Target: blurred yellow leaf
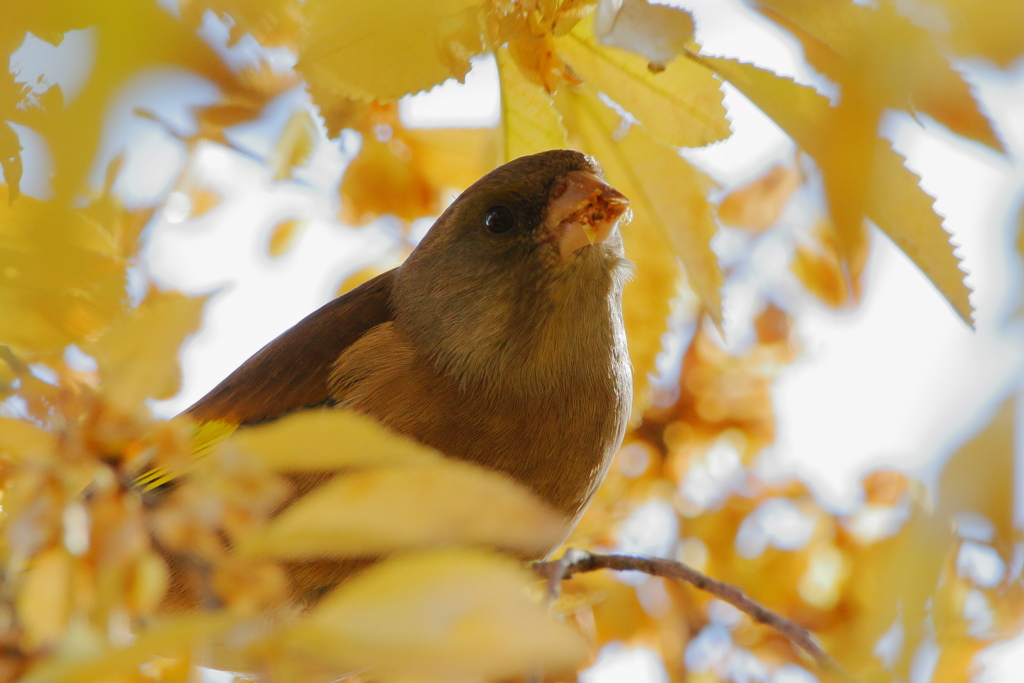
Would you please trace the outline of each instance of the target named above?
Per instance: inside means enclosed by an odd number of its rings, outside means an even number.
[[[968,300],[969,290],[963,280],[964,276],[940,218],[932,208],[933,200],[919,187],[919,178],[903,165],[903,158],[892,150],[888,142],[875,137],[874,165],[866,199],[866,214],[918,266],[966,323],[971,324],[972,308]],[[829,107],[827,99],[810,88],[751,65],[728,59],[700,57],[701,62],[707,64],[736,87],[792,137],[803,149],[817,160],[820,153],[817,143],[826,121]]]
[[[230,442],[248,454],[256,457],[272,470],[283,471],[330,471],[344,468],[407,465],[425,466],[442,463],[442,456],[433,450],[387,429],[375,420],[355,412],[337,409],[301,411],[264,425],[248,427],[237,432]]]
[[[291,177],[295,168],[303,165],[308,162],[314,150],[318,133],[316,126],[308,112],[304,109],[300,109],[291,115],[279,139],[270,164],[274,180],[278,181]]]
[[[57,438],[54,434],[32,424],[28,421],[4,417],[0,417],[0,454],[17,461],[29,458],[50,455],[57,445]]]
[[[680,271],[665,227],[639,184],[630,161],[614,141],[612,135],[620,127],[620,117],[586,90],[579,94],[564,90],[558,94],[557,104],[564,117],[573,145],[596,157],[603,167],[609,183],[630,198],[633,220],[621,228],[627,258],[637,265],[635,276],[626,286],[623,295],[623,314],[633,371],[634,388],[633,415],[637,419],[651,403],[649,374],[654,372],[656,356],[662,349],[662,337],[668,327],[669,303],[680,285]],[[637,135],[638,131],[631,131],[628,135]]]
[[[181,373],[177,358],[183,339],[198,329],[206,297],[191,298],[176,292],[163,293],[153,290],[138,308],[119,321],[99,340],[85,348],[96,359],[101,372],[103,392],[113,404],[125,411],[134,411],[145,398],[167,399],[178,391],[181,380]]]
[[[91,28],[97,35],[95,57],[84,88],[73,100],[65,103],[58,86],[51,87],[41,98],[40,106],[12,110],[5,118],[33,129],[44,137],[53,161],[52,184],[56,203],[71,206],[77,195],[86,191],[86,179],[93,166],[111,101],[130,79],[149,67],[173,65],[207,79],[229,94],[241,90],[239,82],[209,44],[190,27],[158,4],[131,0],[83,0],[72,4],[47,2],[36,3],[19,14],[5,13],[6,29],[14,32],[22,21],[22,29],[59,37],[67,30]]]
[[[919,177],[904,165],[905,159],[893,150],[887,141],[879,139],[876,143],[875,165],[867,199],[867,215],[923,272],[966,324],[973,327],[973,307],[969,300],[970,289],[964,281],[965,273],[950,241],[950,235],[943,226],[943,220],[933,209],[933,198],[921,190]]]
[[[1014,60],[1024,53],[1024,43],[1021,39],[1020,27],[1024,24],[1024,5],[1016,0],[930,0],[929,5],[943,7],[946,11],[949,40],[954,50],[963,56],[981,55],[990,59],[1003,68],[1009,68]]]
[[[413,162],[411,149],[400,139],[392,137],[385,143],[372,134],[364,134],[362,148],[359,154],[347,167],[340,186],[342,220],[352,225],[364,225],[384,214],[391,214],[408,221],[438,213],[438,190],[428,182]]]
[[[980,142],[1000,152],[1004,151],[987,118],[980,112],[969,85],[941,52],[932,36],[923,28],[895,12],[850,2],[808,3],[791,0],[759,0],[762,13],[793,32],[802,43],[807,59],[814,67],[834,81],[843,83],[851,57],[856,57],[864,44],[872,44],[870,49],[877,57],[869,67],[876,82],[887,80],[886,71],[899,70],[905,87],[889,94],[881,87],[881,94],[893,96],[888,106],[925,113],[958,134]],[[873,22],[883,22],[887,39],[881,40]]]
[[[943,644],[939,652],[932,677],[930,683],[960,683],[964,681],[974,680],[984,670],[983,666],[975,662],[975,656],[990,644],[983,639],[963,638],[952,642]]]
[[[24,583],[17,595],[17,610],[19,622],[23,629],[23,643],[26,650],[31,651],[39,647],[55,645],[66,628],[71,606],[71,592],[72,558],[63,547],[55,547],[41,553],[33,560],[24,577]]]
[[[644,0],[620,0],[620,2],[599,2],[594,23],[594,32],[600,43],[639,54],[647,58],[656,69],[664,69],[666,64],[683,52],[686,44],[693,39],[694,25],[692,15],[685,10],[660,4],[652,4]]]
[[[130,601],[129,608],[138,613],[148,615],[156,609],[166,593],[169,583],[169,573],[165,562],[157,553],[150,551],[141,556],[133,569],[130,585],[129,597]]]
[[[280,257],[289,251],[296,243],[300,234],[305,226],[305,221],[297,219],[290,219],[279,222],[272,228],[270,239],[268,243],[268,253],[273,258]]]
[[[20,193],[20,182],[22,174],[21,146],[16,134],[7,123],[3,121],[0,125],[0,168],[2,168],[4,181],[9,197],[9,201],[17,198]]]
[[[833,229],[826,221],[817,225],[814,233],[818,243],[818,250],[803,244],[797,244],[794,258],[789,269],[805,286],[813,294],[826,304],[835,308],[841,307],[847,302],[849,295],[849,288],[843,272]]]
[[[864,660],[855,664],[855,669],[866,665],[875,658],[874,649],[878,639],[891,628],[898,619],[903,631],[902,645],[893,668],[897,680],[906,680],[914,653],[925,634],[925,622],[929,601],[935,591],[950,545],[951,536],[948,523],[929,514],[915,504],[910,518],[896,536],[885,540],[864,551],[871,559],[861,561],[859,572],[851,577],[850,586],[855,599],[855,608],[860,614],[855,631],[848,636],[852,642],[859,644]]]
[[[239,549],[242,553],[288,559],[347,556],[373,556],[396,551],[452,545],[480,545],[520,551],[540,557],[558,544],[568,531],[566,520],[527,491],[498,473],[454,460],[442,460],[430,466],[387,466],[341,475],[296,502],[255,535],[240,540]]]
[[[435,187],[463,190],[495,167],[498,159],[498,137],[496,128],[430,128],[426,129],[405,129],[404,135],[413,151],[420,171],[428,182]]]
[[[370,104],[353,124],[363,137],[362,149],[346,170],[341,183],[341,219],[351,224],[363,225],[384,214],[392,214],[406,221],[438,214],[443,207],[442,190],[463,190],[496,165],[497,134],[492,128],[407,129],[402,125],[396,104],[386,105]]]
[[[465,10],[476,4],[475,0],[437,0],[433,2],[421,2],[417,0],[396,0],[385,5],[347,0],[336,2],[325,0],[309,0],[305,3],[307,34],[301,49],[298,67],[311,83],[335,93],[366,100],[391,100],[432,87],[453,76],[461,80],[469,69],[469,55],[454,57],[459,53],[442,47],[465,34]]]
[[[1016,413],[1016,402],[1012,397],[1003,403],[994,417],[981,431],[960,447],[945,465],[939,482],[937,515],[947,519],[959,513],[968,512],[983,515],[994,525],[1001,539],[1008,540],[1014,537],[1014,425]]]
[[[95,683],[99,681],[118,681],[137,672],[139,666],[158,655],[170,658],[187,659],[194,647],[208,642],[213,637],[229,628],[238,618],[214,612],[164,620],[153,623],[135,639],[133,643],[125,647],[109,647],[90,657],[58,656],[44,661],[33,669],[22,679],[22,683]]]
[[[220,194],[215,191],[205,188],[197,186],[192,186],[187,192],[189,200],[189,211],[188,218],[192,219],[197,218],[207,213],[221,203],[222,199]]]
[[[834,308],[842,307],[847,301],[849,290],[846,279],[840,266],[838,258],[830,258],[830,255],[823,255],[811,248],[797,243],[794,258],[790,266],[790,270],[804,285],[808,290],[824,303]]]
[[[526,79],[505,47],[496,51],[501,90],[503,161],[509,161],[518,157],[551,149],[565,148],[567,144],[566,133],[557,110],[553,105],[551,96],[540,86]]]
[[[0,311],[0,343],[34,351],[60,350],[67,344],[95,338],[121,312],[125,297],[125,263],[111,236],[103,227],[80,212],[62,208],[55,202],[43,202],[24,195],[12,204],[8,204],[6,187],[0,187]]]
[[[733,191],[724,198],[718,207],[717,214],[723,224],[739,227],[756,232],[763,232],[775,224],[788,201],[801,182],[800,174],[796,169],[777,164],[761,177]]]
[[[320,603],[307,620],[292,629],[285,638],[288,653],[294,656],[335,663],[340,671],[367,668],[375,679],[394,680],[405,675],[420,681],[502,680],[543,673],[553,674],[565,671],[587,660],[587,646],[582,636],[564,624],[556,622],[529,595],[529,587],[536,581],[514,561],[494,553],[466,550],[453,550],[401,556],[383,562],[342,585]]]
[[[684,147],[698,147],[727,138],[731,133],[722,102],[720,83],[708,69],[687,59],[674,59],[660,73],[652,73],[648,68],[648,60],[643,57],[599,44],[593,34],[591,20],[585,19],[568,35],[557,40],[558,50],[575,70],[590,82],[591,87],[604,93],[638,119],[653,136],[673,146]]]
[[[338,137],[342,129],[351,128],[362,118],[366,111],[368,103],[336,93],[329,88],[317,83],[307,83],[312,101],[319,111],[326,129],[328,138],[332,139]]]
[[[202,26],[204,14],[209,11],[229,17],[229,45],[233,45],[247,34],[252,36],[262,45],[270,47],[282,46],[294,48],[297,38],[303,30],[302,0],[182,0],[178,5],[178,10],[184,20],[197,27]]]

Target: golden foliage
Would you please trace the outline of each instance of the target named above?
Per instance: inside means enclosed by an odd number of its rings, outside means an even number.
[[[180,344],[198,328],[205,300],[137,284],[147,225],[165,203],[127,209],[113,188],[123,173],[121,157],[108,164],[101,190],[92,183],[111,106],[130,83],[157,66],[188,71],[217,87],[217,100],[190,110],[195,134],[179,134],[160,111],[135,112],[180,140],[190,167],[202,145],[233,145],[229,128],[258,120],[275,97],[300,85],[307,94],[260,160],[269,179],[288,184],[327,137],[353,130],[362,143],[340,182],[341,220],[358,227],[390,214],[406,224],[439,214],[450,197],[503,160],[554,147],[576,147],[598,158],[610,183],[631,198],[634,215],[622,236],[636,271],[622,302],[636,385],[632,428],[600,492],[568,543],[593,548],[613,548],[635,511],[653,505],[681,529],[664,552],[735,586],[811,631],[844,666],[869,680],[904,679],[930,622],[940,659],[934,680],[965,680],[979,651],[1024,629],[1024,586],[1008,569],[1021,537],[1012,516],[1013,401],[945,464],[934,505],[920,483],[890,470],[864,476],[862,501],[842,515],[825,508],[800,482],[764,483],[751,464],[775,439],[772,382],[798,355],[793,308],[763,303],[750,323],[750,343],[737,352],[721,343],[723,286],[743,264],[723,266],[711,245],[720,221],[754,239],[776,230],[791,195],[824,185],[828,216],[810,216],[814,230],[793,240],[789,268],[811,295],[831,306],[856,305],[871,244],[868,218],[905,252],[966,323],[973,313],[957,254],[918,177],[877,131],[886,108],[924,115],[999,153],[1004,147],[946,50],[1007,66],[1022,54],[1021,3],[1011,0],[924,2],[947,22],[945,35],[909,15],[905,3],[758,1],[755,9],[799,40],[809,65],[839,86],[838,102],[760,67],[701,52],[688,11],[638,0],[404,0],[386,3],[316,0],[181,0],[176,15],[149,1],[8,3],[0,32],[6,59],[31,35],[57,45],[70,30],[89,29],[96,39],[95,64],[81,91],[67,99],[56,84],[34,95],[7,71],[0,75],[0,531],[3,590],[0,596],[0,681],[186,681],[206,664],[258,673],[271,680],[330,680],[358,670],[358,680],[440,681],[569,675],[612,640],[645,645],[660,654],[672,680],[726,681],[727,669],[688,669],[685,654],[720,608],[702,593],[653,578],[637,586],[605,574],[577,575],[550,611],[539,597],[540,585],[506,551],[529,554],[558,543],[567,532],[557,515],[497,474],[451,461],[354,413],[310,410],[257,427],[154,419],[148,403],[178,392]],[[817,167],[776,168],[719,201],[715,183],[678,153],[730,136],[719,78],[731,84],[785,131]],[[498,128],[411,129],[400,118],[397,99],[467,75],[472,57],[494,53],[500,77],[501,120]],[[307,609],[295,602],[285,567],[292,562],[363,563],[384,557]],[[297,55],[296,69],[228,65],[196,31],[211,15],[226,25],[229,46],[250,39]],[[730,641],[770,670],[805,663],[783,637],[738,615]],[[37,133],[53,161],[49,199],[22,193],[23,154],[18,125]],[[693,332],[670,390],[651,388],[666,337],[688,324]],[[230,200],[183,171],[172,187],[189,198],[189,219]],[[300,218],[277,222],[263,248],[277,258],[303,238]],[[789,546],[767,533],[774,513],[803,529],[803,544]],[[1006,570],[985,582],[960,565],[980,551]],[[409,251],[405,243],[342,285],[363,281]],[[897,624],[904,637],[889,662],[879,657],[876,645]],[[961,527],[981,517],[992,529],[985,542],[970,538]],[[990,616],[986,629],[977,629],[967,607]],[[302,482],[317,490],[291,503]],[[85,353],[96,367],[68,360]]]

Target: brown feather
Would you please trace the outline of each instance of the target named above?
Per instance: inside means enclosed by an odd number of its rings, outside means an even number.
[[[241,425],[253,424],[280,417],[296,410],[323,405],[331,400],[327,384],[331,368],[343,351],[374,327],[394,318],[389,301],[395,270],[376,276],[353,290],[329,302],[266,345],[186,412],[199,421],[222,420]]]

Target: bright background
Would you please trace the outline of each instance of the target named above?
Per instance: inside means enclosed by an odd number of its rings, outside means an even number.
[[[1010,153],[1007,157],[952,135],[927,119],[919,123],[903,113],[888,116],[884,130],[934,197],[963,258],[977,316],[974,332],[962,323],[927,280],[886,238],[876,231],[862,306],[841,313],[795,296],[802,356],[777,379],[773,391],[778,421],[778,442],[761,457],[760,470],[773,476],[799,476],[832,509],[849,509],[855,501],[862,472],[883,465],[930,481],[956,447],[981,427],[1011,392],[1024,399],[1023,269],[1015,248],[1024,179],[1024,61],[1005,73],[980,63],[959,63]],[[386,219],[356,230],[338,223],[337,187],[347,161],[359,148],[358,136],[347,131],[338,142],[321,141],[310,163],[295,174],[299,182],[274,184],[262,163],[292,111],[308,98],[300,89],[281,95],[258,121],[227,130],[238,151],[204,144],[185,177],[223,196],[217,207],[192,221],[189,194],[176,191],[150,228],[144,258],[138,265],[138,292],[147,280],[195,294],[211,294],[203,327],[183,350],[184,385],[179,396],[153,407],[168,417],[188,407],[265,343],[332,297],[347,274],[376,261],[404,238],[399,225]],[[129,203],[144,204],[167,191],[181,173],[192,119],[188,108],[216,100],[215,87],[187,73],[170,69],[150,72],[125,88],[110,115],[96,177],[116,153],[126,154],[126,171],[116,189]],[[834,96],[832,86],[806,68],[796,41],[735,0],[694,0],[679,4],[695,12],[698,39],[709,53],[751,60]],[[757,177],[774,164],[791,162],[795,148],[787,136],[727,84],[726,102],[735,133],[728,141],[684,155],[717,180],[724,193]],[[401,102],[402,120],[411,127],[496,125],[499,113],[497,71],[492,57],[476,59],[464,86],[453,81]],[[11,58],[12,71],[30,64],[43,64],[50,82],[58,82],[70,100],[89,75],[93,36],[78,30],[56,48],[32,38]],[[728,335],[753,301],[751,292],[759,281],[774,281],[780,297],[793,285],[780,274],[789,258],[783,241],[761,240],[754,273],[730,280],[725,293],[727,345],[741,345]],[[664,680],[664,673],[653,651],[608,647],[585,679],[589,683]],[[26,151],[23,192],[42,198],[49,192],[45,149],[23,128],[18,131]],[[1015,680],[1024,666],[1024,640],[995,648],[985,656],[991,667],[977,681]],[[294,249],[276,259],[266,249],[273,225],[294,217],[305,225]],[[265,57],[282,67],[290,66],[287,53],[273,53],[245,40],[225,53],[233,64]],[[209,15],[205,33],[213,45],[225,45],[227,29]],[[805,680],[805,671],[776,672],[774,683]],[[733,245],[727,230],[714,243],[725,258]],[[159,112],[164,125],[132,113],[139,108]],[[916,669],[915,679],[928,680],[927,661]],[[25,67],[20,79],[31,84],[38,74]],[[1019,400],[1017,424],[1024,424],[1024,400]],[[815,198],[795,198],[791,211]],[[411,234],[420,236],[428,225],[420,221]],[[636,539],[639,549],[658,539]],[[1024,440],[1017,434],[1018,463]],[[1018,492],[1024,483],[1017,467]]]

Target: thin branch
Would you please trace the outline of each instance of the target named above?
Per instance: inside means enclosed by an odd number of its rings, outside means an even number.
[[[757,622],[770,626],[808,654],[822,671],[845,683],[854,683],[858,680],[848,672],[832,657],[814,642],[813,638],[807,630],[753,601],[736,587],[713,579],[681,563],[662,559],[636,556],[593,554],[570,548],[560,560],[534,563],[533,570],[547,580],[549,595],[557,596],[558,584],[564,579],[571,578],[574,574],[604,569],[620,571],[638,571],[654,576],[686,582],[719,598],[745,613]]]

